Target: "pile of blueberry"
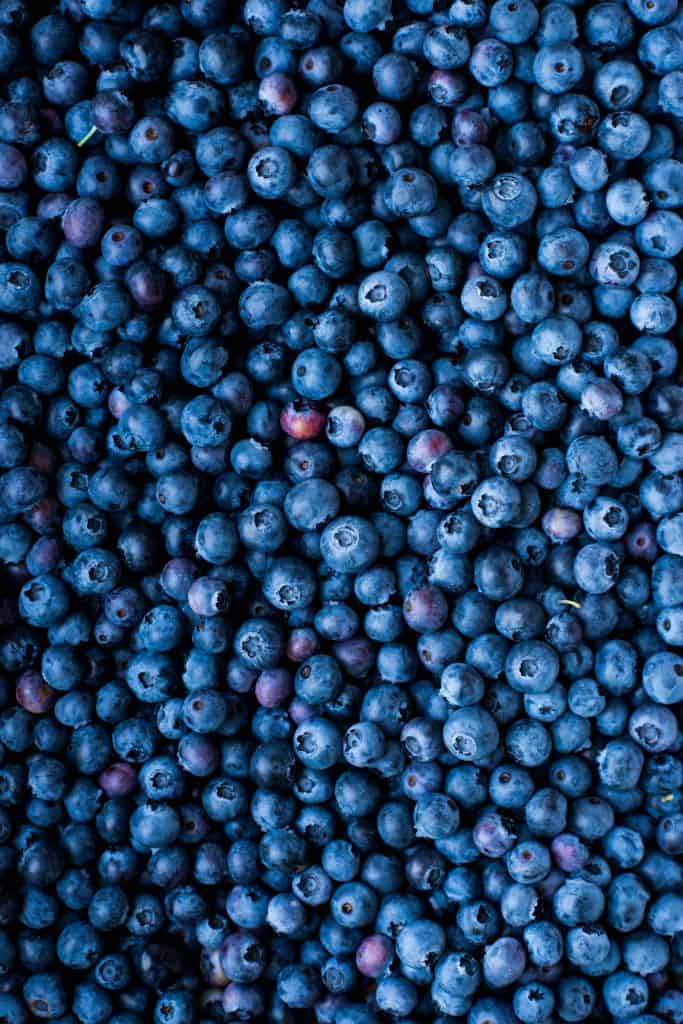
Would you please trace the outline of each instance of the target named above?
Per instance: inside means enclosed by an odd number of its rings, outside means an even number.
[[[683,15],[673,0],[78,0],[0,0],[0,1018],[1,1024],[207,1024],[246,1020],[280,1024],[573,1024],[584,1021],[683,1024],[683,386],[678,359],[683,291]]]

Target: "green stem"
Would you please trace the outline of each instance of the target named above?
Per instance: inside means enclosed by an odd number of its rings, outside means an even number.
[[[96,126],[92,126],[86,134],[77,144],[79,148],[83,146],[97,133],[98,129]]]

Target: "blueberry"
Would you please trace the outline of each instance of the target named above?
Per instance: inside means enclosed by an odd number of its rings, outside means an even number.
[[[0,109],[0,219],[5,230],[0,343],[0,552],[7,584],[0,605],[0,697],[2,866],[18,868],[23,890],[0,901],[7,1021],[74,1017],[86,1024],[189,1019],[204,985],[202,1015],[283,1020],[300,1010],[339,1024],[375,1024],[378,1018],[466,1017],[473,1024],[674,1016],[681,812],[678,748],[683,402],[675,373],[682,178],[674,124],[680,113],[680,19],[671,0],[595,3],[579,17],[571,4],[410,0],[400,12],[385,0],[312,1],[305,10],[248,0],[234,17],[224,0],[149,6],[94,0],[33,18],[23,0],[0,3],[0,65],[9,82]]]

